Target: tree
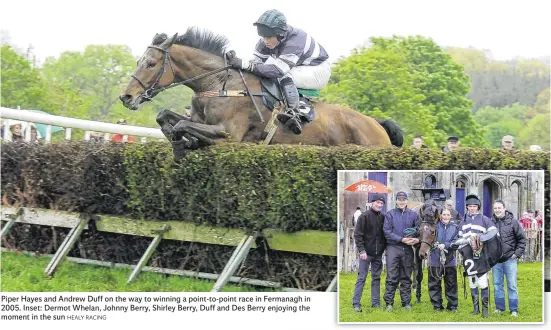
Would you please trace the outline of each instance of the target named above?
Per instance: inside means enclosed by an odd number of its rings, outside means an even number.
[[[396,120],[402,127],[406,135],[406,143],[409,143],[416,134],[425,135],[425,143],[429,145],[435,145],[434,132],[436,119],[431,113],[431,109],[420,102],[425,98],[422,91],[418,89],[414,83],[414,76],[408,71],[405,54],[384,50],[368,50],[364,48],[356,50],[351,56],[339,62],[333,69],[330,83],[322,93],[327,102],[347,105],[352,108],[367,115],[378,118],[390,118]]]
[[[549,113],[545,114],[540,114],[536,116],[528,122],[526,126],[520,131],[518,135],[518,139],[524,146],[535,145],[539,145],[545,150],[550,150],[550,127],[551,117]]]
[[[468,73],[484,71],[488,68],[489,62],[484,51],[472,48],[467,48],[449,47],[444,50],[457,63],[463,66],[465,72]]]
[[[52,58],[47,59],[43,69],[45,77],[51,85],[79,99],[83,104],[87,104],[87,108],[74,111],[66,109],[63,115],[79,118],[113,122],[124,117],[130,125],[157,127],[155,119],[160,109],[167,108],[180,113],[184,113],[186,105],[191,103],[192,90],[184,86],[174,88],[161,93],[150,102],[142,104],[138,110],[134,111],[125,108],[118,98],[121,90],[128,84],[135,69],[136,58],[134,58],[127,46],[117,45],[92,45],[86,47],[85,52],[64,52],[58,59]]]
[[[119,45],[91,45],[86,47],[85,52],[65,52],[57,59],[51,57],[47,59],[43,69],[44,75],[49,82],[67,88],[78,90],[83,97],[89,98],[90,104],[88,111],[89,118],[96,120],[104,120],[109,118],[110,112],[121,102],[117,99],[121,88],[128,79],[135,64],[135,60],[128,47]]]
[[[417,36],[415,37],[371,38],[371,47],[357,50],[349,57],[340,60],[335,65],[330,83],[323,93],[325,100],[346,104],[359,111],[372,116],[391,117],[406,129],[406,141],[410,141],[415,134],[423,134],[431,145],[443,145],[448,135],[458,135],[464,145],[484,145],[481,127],[474,122],[471,113],[471,103],[466,97],[470,86],[468,77],[463,71],[462,67],[456,63],[432,40]]]
[[[1,80],[2,84],[1,95],[1,104],[5,107],[15,108],[18,106],[29,109],[42,109],[46,103],[46,99],[45,83],[37,69],[32,68],[30,62],[24,56],[17,54],[8,44],[1,47]]]
[[[517,137],[519,132],[523,129],[523,125],[521,121],[515,120],[507,120],[491,123],[484,127],[485,133],[484,137],[489,146],[493,148],[500,148],[502,144],[502,140],[503,136],[507,135],[511,135]],[[524,144],[520,139],[516,138],[515,141],[515,146],[518,150],[526,146]]]

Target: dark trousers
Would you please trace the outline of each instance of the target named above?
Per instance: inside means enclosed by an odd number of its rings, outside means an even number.
[[[362,297],[363,291],[364,286],[369,269],[370,264],[371,266],[371,299],[372,305],[376,305],[380,304],[380,278],[383,266],[382,261],[382,256],[372,256],[368,255],[366,260],[359,259],[359,264],[358,275],[357,280],[355,286],[353,300],[352,299],[353,306],[360,306],[360,302]]]
[[[447,309],[457,309],[458,303],[457,271],[455,267],[429,267],[428,286],[429,295],[432,305],[436,308],[443,308],[442,287],[442,279],[444,283],[445,294],[447,301]]]
[[[393,305],[395,293],[399,285],[400,296],[402,305],[403,306],[409,305],[411,300],[411,286],[412,282],[411,277],[413,270],[414,256],[412,248],[392,245],[388,245],[387,248],[387,254],[386,258],[387,268],[386,288],[384,296],[384,300],[387,305]]]

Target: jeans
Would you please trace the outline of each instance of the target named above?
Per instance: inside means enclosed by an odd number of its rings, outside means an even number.
[[[507,281],[507,289],[509,306],[510,312],[518,312],[518,305],[517,272],[517,259],[510,259],[505,262],[496,264],[492,269],[492,277],[494,289],[494,296],[496,308],[503,311],[506,310],[505,301],[504,280],[504,276]]]

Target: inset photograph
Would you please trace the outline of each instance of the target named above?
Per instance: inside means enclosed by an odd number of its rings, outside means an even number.
[[[543,223],[544,197],[544,171],[338,171],[338,216],[339,220],[338,281],[338,323],[468,323],[472,322],[505,323],[544,323],[544,301],[543,284],[544,234]]]

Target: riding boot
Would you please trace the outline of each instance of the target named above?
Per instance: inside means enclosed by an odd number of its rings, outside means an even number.
[[[482,316],[483,318],[487,318],[488,317],[488,313],[489,295],[489,289],[487,288],[481,290],[482,300]]]
[[[299,116],[299,95],[298,90],[294,83],[290,77],[284,77],[280,82],[283,92],[285,98],[287,102],[287,107],[284,112],[277,115],[277,119],[283,124],[284,124],[294,133],[298,135],[302,132],[301,120]]]
[[[474,288],[476,289],[471,289],[471,293],[473,304],[474,309],[473,310],[472,315],[476,315],[479,314],[479,301],[478,288]]]

